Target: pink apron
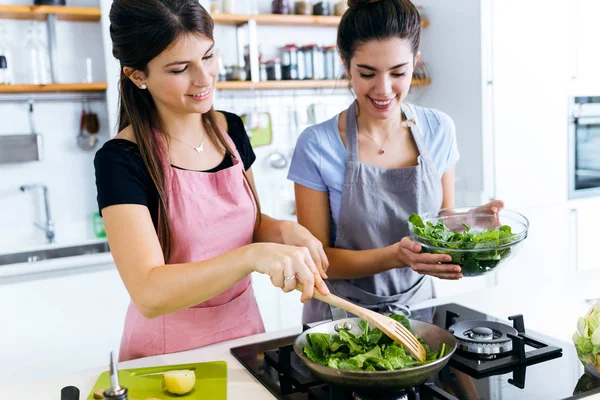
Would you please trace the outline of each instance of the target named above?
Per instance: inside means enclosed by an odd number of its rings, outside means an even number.
[[[225,132],[225,138],[236,153],[232,167],[213,173],[168,168],[167,176],[170,204],[169,218],[172,225],[172,264],[202,261],[212,258],[239,247],[252,243],[255,219],[257,210],[250,188],[243,175],[243,164],[233,142]],[[249,274],[234,286],[205,302],[177,312],[152,319],[145,318],[134,303],[130,303],[127,313],[120,351],[119,362],[154,355],[184,351],[219,342],[264,332],[264,327],[251,285],[251,278]]]

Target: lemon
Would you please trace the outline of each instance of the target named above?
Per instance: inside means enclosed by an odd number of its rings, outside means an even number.
[[[175,370],[173,371],[164,372],[162,384],[164,390],[165,389],[172,394],[183,395],[189,393],[194,387],[196,380],[194,371],[190,370]]]

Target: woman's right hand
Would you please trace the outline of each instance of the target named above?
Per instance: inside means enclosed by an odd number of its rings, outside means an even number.
[[[273,285],[281,289],[286,293],[294,290],[300,283],[303,287],[301,300],[303,303],[313,297],[313,292],[315,288],[324,295],[330,294],[327,286],[321,277],[308,249],[305,247],[299,247],[274,243],[254,243],[251,250],[252,268],[256,272],[269,275]],[[294,279],[285,279],[285,277],[294,277]]]
[[[412,240],[408,237],[404,237],[401,241],[396,244],[397,248],[397,255],[402,264],[409,267],[418,273],[430,275],[442,279],[455,280],[463,278],[460,265],[452,264],[445,264],[452,261],[452,257],[449,255],[439,254],[421,253],[422,246]]]

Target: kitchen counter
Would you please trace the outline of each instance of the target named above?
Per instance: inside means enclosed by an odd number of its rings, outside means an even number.
[[[548,296],[548,288],[544,288],[546,295],[542,296],[533,289],[524,296],[518,296],[514,291],[497,288],[443,299],[436,299],[420,304],[417,308],[429,307],[444,303],[453,302],[490,314],[505,320],[511,315],[523,314],[526,328],[537,331],[569,343],[576,326],[577,319],[587,311],[589,304],[574,293],[560,292],[560,296]],[[230,348],[247,344],[300,333],[301,327],[277,332],[271,332],[216,344],[202,348],[185,352],[157,356],[125,362],[119,365],[120,369],[208,361],[225,360],[228,364],[228,399],[243,399],[270,400],[275,398],[249,374],[230,353]],[[24,384],[5,385],[0,387],[0,399],[57,399],[62,387],[72,385],[80,388],[82,400],[88,395],[98,376],[106,367],[98,368],[47,380],[38,380]],[[586,397],[590,399],[600,399],[600,394]]]

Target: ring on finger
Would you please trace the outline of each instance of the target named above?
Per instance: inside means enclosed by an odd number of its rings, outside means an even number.
[[[292,276],[284,276],[284,281],[290,281],[296,279],[295,275],[290,275]]]

